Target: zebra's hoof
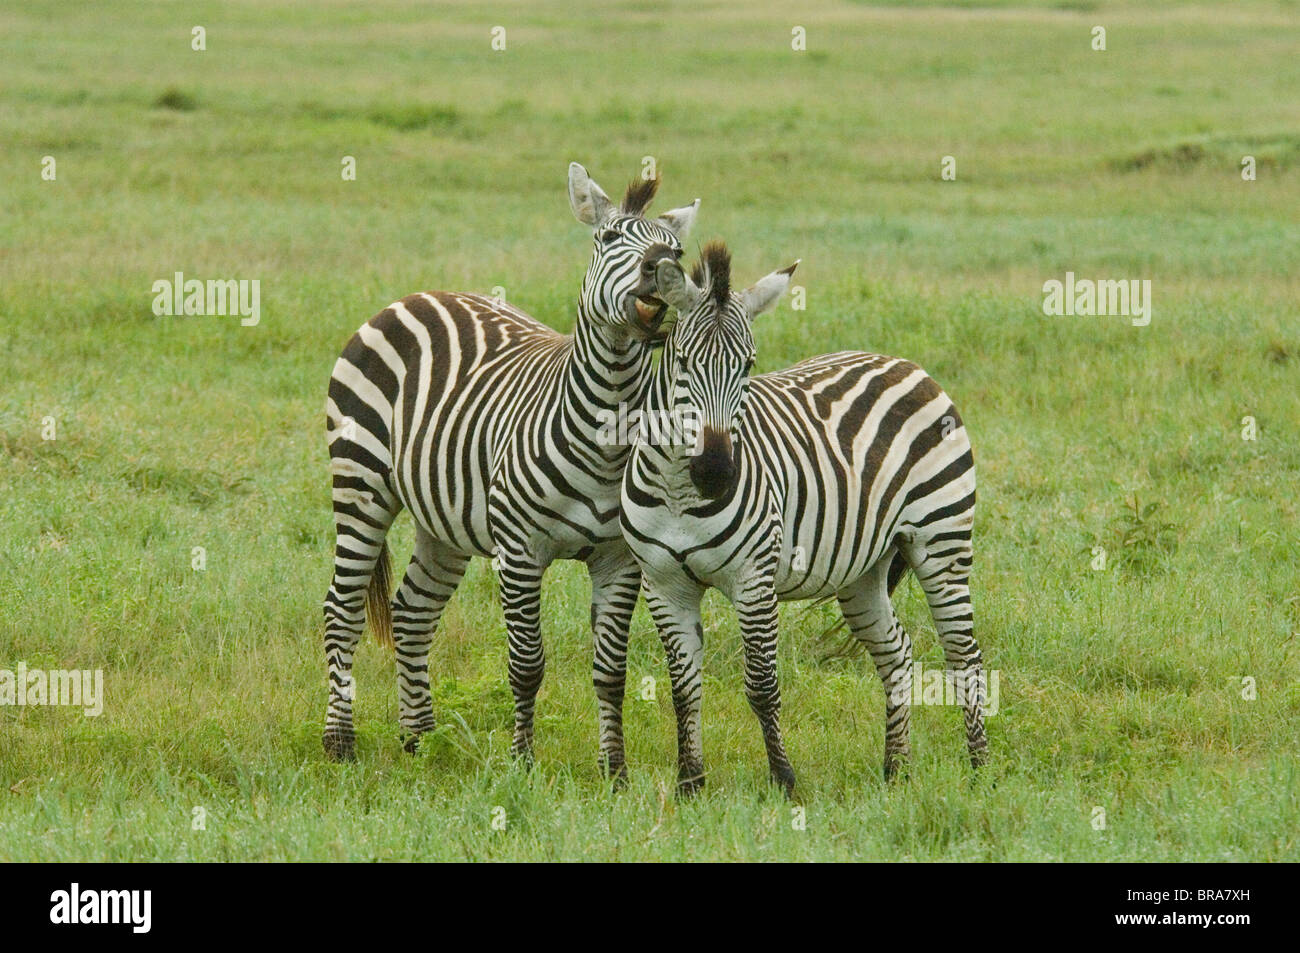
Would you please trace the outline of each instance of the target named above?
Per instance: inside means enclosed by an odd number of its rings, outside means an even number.
[[[418,745],[423,732],[417,732],[402,736],[402,748],[405,753],[413,755],[417,754]]]
[[[705,775],[701,772],[694,772],[688,776],[686,775],[679,775],[677,789],[677,793],[680,798],[689,798],[694,796],[703,788],[705,781]]]
[[[794,800],[796,796],[795,791],[795,775],[792,768],[786,767],[787,768],[774,770],[771,773],[771,779],[772,783],[780,787],[785,797],[790,800]]]
[[[355,762],[356,758],[354,742],[354,736],[351,732],[333,731],[326,731],[323,736],[323,748],[327,759],[333,762]]]
[[[621,761],[615,762],[603,758],[603,764],[605,776],[611,783],[614,790],[621,790],[627,787],[628,781],[628,771],[625,763]]]
[[[906,778],[908,766],[907,758],[900,756],[887,756],[884,763],[883,774],[886,783],[894,783]]]

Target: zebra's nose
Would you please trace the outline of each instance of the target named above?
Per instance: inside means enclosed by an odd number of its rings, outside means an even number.
[[[644,253],[640,269],[643,278],[649,278],[653,283],[658,262],[665,259],[675,259],[677,255],[671,247],[664,243],[654,243],[648,247]]]
[[[633,310],[629,313],[639,323],[642,334],[653,336],[658,332],[668,306],[658,297],[657,263],[665,258],[675,258],[677,253],[665,243],[654,243],[645,250],[639,272],[639,280],[629,300]]]
[[[691,461],[689,469],[690,478],[695,488],[705,499],[716,499],[722,497],[732,488],[737,476],[737,470],[732,443],[729,434],[711,427],[703,429],[701,450]]]

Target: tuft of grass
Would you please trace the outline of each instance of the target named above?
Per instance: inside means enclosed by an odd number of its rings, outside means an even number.
[[[373,108],[368,113],[369,120],[376,124],[401,131],[449,129],[459,124],[463,118],[461,112],[453,106],[437,104],[400,104]]]
[[[197,99],[191,94],[174,87],[169,87],[155,98],[152,104],[154,108],[188,112],[196,110],[199,105]]]
[[[1163,519],[1161,514],[1164,504],[1158,500],[1141,505],[1135,493],[1124,505],[1123,511],[1111,521],[1111,536],[1122,564],[1141,572],[1149,572],[1177,551],[1177,527],[1173,522]]]
[[[1266,359],[1275,364],[1287,364],[1296,357],[1296,347],[1280,340],[1271,340],[1268,345],[1265,354]]]
[[[1165,145],[1149,147],[1112,159],[1110,164],[1119,171],[1133,172],[1157,168],[1167,172],[1187,172],[1203,166],[1240,172],[1242,159],[1246,156],[1254,156],[1256,169],[1286,170],[1300,164],[1300,134],[1280,133],[1279,134],[1243,137],[1238,135],[1224,136],[1205,136],[1182,140]]]

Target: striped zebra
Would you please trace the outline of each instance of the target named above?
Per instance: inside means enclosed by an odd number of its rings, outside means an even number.
[[[742,293],[730,291],[730,255],[722,244],[710,244],[689,279],[675,260],[657,265],[659,296],[679,310],[644,408],[648,420],[668,412],[688,440],[638,439],[623,479],[621,525],[644,574],[645,595],[667,653],[678,725],[680,790],[690,794],[703,783],[701,728],[702,595],[709,586],[719,588],[736,607],[744,641],[745,692],[762,728],[773,780],[792,794],[795,778],[781,739],[776,661],[779,601],[837,597],[852,634],[869,650],[886,690],[885,777],[892,777],[909,756],[912,646],[890,603],[890,590],[910,566],[924,590],[964,711],[971,763],[981,764],[987,747],[982,720],[983,680],[968,588],[975,481],[970,443],[957,411],[938,385],[915,363],[877,355],[844,351],[807,360],[783,371],[748,377],[756,355],[750,321],[774,305],[787,288],[795,266],[770,274]]]
[[[480,295],[442,292],[411,295],[389,306],[363,325],[346,345],[331,374],[326,411],[336,540],[335,571],[323,605],[329,696],[323,743],[327,755],[340,761],[354,758],[352,659],[367,616],[380,642],[394,645],[397,660],[400,728],[408,751],[433,724],[427,657],[439,617],[473,556],[494,556],[509,641],[509,679],[516,703],[512,752],[530,758],[535,698],[543,675],[544,657],[538,621],[542,574],[556,558],[584,560],[591,578],[595,684],[600,708],[600,748],[607,770],[618,776],[624,767],[621,717],[628,629],[640,587],[639,569],[622,538],[617,519],[620,481],[630,447],[600,439],[599,419],[620,407],[639,409],[650,381],[652,347],[667,306],[656,295],[656,262],[681,257],[681,241],[694,219],[700,200],[652,219],[642,214],[658,188],[658,179],[633,181],[618,207],[576,162],[569,167],[568,194],[574,215],[594,232],[595,249],[581,287],[574,335],[564,337],[513,306]],[[386,535],[398,512],[408,508],[417,524],[414,554],[391,603]]]

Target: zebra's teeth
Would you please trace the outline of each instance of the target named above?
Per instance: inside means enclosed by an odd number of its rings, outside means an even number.
[[[655,299],[651,298],[650,299],[638,297],[635,302],[635,308],[638,316],[642,322],[648,325],[652,324],[658,317],[664,305]]]

